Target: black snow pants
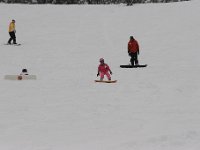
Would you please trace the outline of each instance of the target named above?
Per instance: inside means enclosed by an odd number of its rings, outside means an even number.
[[[135,53],[129,53],[130,58],[131,57],[130,61],[133,66],[136,65],[138,65],[138,53],[137,52]]]
[[[12,40],[13,40],[13,44],[16,44],[16,38],[14,30],[13,32],[9,32],[10,38],[8,42],[10,45]]]

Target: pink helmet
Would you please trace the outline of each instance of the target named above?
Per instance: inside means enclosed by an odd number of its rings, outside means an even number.
[[[99,61],[101,62],[104,62],[104,59],[102,58],[101,57]]]

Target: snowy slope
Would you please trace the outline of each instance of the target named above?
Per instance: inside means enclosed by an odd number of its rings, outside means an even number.
[[[144,4],[127,7],[123,5],[92,5],[28,5],[0,4],[0,80],[0,149],[5,150],[162,150],[200,150],[200,112],[199,108],[200,88],[200,61],[199,57],[200,23],[199,19],[200,4],[198,0],[188,2],[161,4]],[[129,58],[127,54],[127,43],[131,34],[139,41],[141,52],[138,58],[141,64],[148,64],[148,68],[138,69],[120,69],[119,64],[129,64]],[[112,78],[119,81],[115,84],[99,84],[95,82],[99,57],[103,57],[110,66],[113,72]],[[9,81],[2,78],[7,74],[19,74],[22,68],[27,68],[30,74],[36,74],[38,79],[34,81]],[[7,31],[10,19],[16,19],[17,41],[23,45],[18,47],[2,45],[9,39]]]

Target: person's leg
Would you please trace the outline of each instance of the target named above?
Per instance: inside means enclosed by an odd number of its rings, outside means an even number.
[[[134,59],[135,65],[138,65],[138,56],[137,52],[135,53],[134,54]]]
[[[107,71],[106,74],[104,75],[106,75],[108,80],[111,80],[111,77],[109,73]]]
[[[16,37],[14,32],[12,32],[12,34],[13,44],[16,44]]]
[[[102,71],[100,74],[100,80],[103,81],[104,75],[105,75]]]
[[[10,37],[8,41],[8,44],[11,44],[12,39],[12,35],[10,31],[9,33]]]
[[[129,54],[131,58],[130,61],[132,66],[134,66],[134,55],[135,54],[131,53]]]

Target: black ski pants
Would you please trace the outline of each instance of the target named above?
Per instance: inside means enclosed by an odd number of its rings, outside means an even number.
[[[9,32],[10,38],[8,42],[9,43],[11,44],[12,39],[13,40],[13,44],[16,44],[16,38],[14,30],[13,32]]]
[[[135,53],[129,53],[130,58],[131,57],[130,61],[133,66],[136,65],[138,65],[138,53],[137,52]]]

